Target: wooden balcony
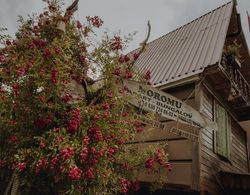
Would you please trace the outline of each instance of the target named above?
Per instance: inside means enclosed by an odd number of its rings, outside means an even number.
[[[206,85],[216,94],[233,110],[239,121],[250,120],[250,86],[248,80],[250,79],[243,75],[248,75],[248,70],[246,66],[242,67],[240,62],[236,58],[223,54],[222,59],[220,64],[207,68],[204,74],[206,75],[205,80]]]
[[[250,86],[249,84],[240,71],[241,66],[240,62],[236,58],[232,56],[228,56],[225,54],[223,54],[221,63],[219,66],[221,70],[230,82],[231,87],[230,92],[228,99],[229,102],[234,101],[237,99],[243,100],[243,102],[241,101],[238,102],[242,102],[241,105],[237,105],[240,106],[246,107],[250,106]]]

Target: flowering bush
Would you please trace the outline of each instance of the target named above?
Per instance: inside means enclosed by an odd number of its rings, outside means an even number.
[[[169,169],[164,151],[160,149],[146,150],[143,153],[135,150],[133,146],[125,143],[132,140],[136,133],[143,131],[140,121],[133,118],[133,113],[137,110],[126,103],[126,88],[122,83],[123,79],[145,80],[147,82],[150,77],[149,73],[144,77],[135,72],[132,65],[139,56],[135,54],[131,56],[122,54],[126,42],[118,35],[111,38],[106,35],[100,44],[93,44],[89,38],[94,29],[100,27],[104,22],[98,17],[87,17],[87,21],[84,25],[80,21],[62,20],[60,6],[52,1],[47,1],[49,9],[37,17],[26,21],[22,21],[20,29],[16,34],[16,39],[12,39],[7,36],[1,36],[1,42],[4,46],[0,51],[0,149],[0,178],[2,191],[6,189],[12,173],[19,178],[19,191],[23,194],[108,194],[127,193],[132,190],[138,190],[139,184],[136,178],[141,170],[146,168],[152,171],[154,164],[158,164]],[[100,67],[100,73],[102,80],[102,88],[95,90],[89,86],[95,82],[87,76],[96,66]],[[73,80],[85,90],[83,94],[68,89]],[[63,21],[65,25],[65,30],[57,25]]]

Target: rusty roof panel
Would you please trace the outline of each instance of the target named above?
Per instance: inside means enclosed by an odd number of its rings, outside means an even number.
[[[136,66],[142,71],[150,70],[152,74],[152,79],[151,81],[154,86],[159,86],[190,76],[201,73],[205,67],[218,63],[221,57],[231,16],[233,5],[232,1],[224,5],[177,29],[149,43],[145,51],[144,51],[136,62]]]

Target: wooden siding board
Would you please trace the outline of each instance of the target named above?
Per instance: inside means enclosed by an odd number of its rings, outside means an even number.
[[[212,129],[203,129],[201,132],[201,140],[200,138],[201,144],[201,191],[208,191],[215,194],[221,191],[220,187],[217,182],[214,175],[213,175],[215,171],[218,171],[222,169],[229,171],[233,171],[241,173],[247,172],[248,169],[246,147],[246,141],[244,141],[245,137],[243,130],[239,126],[236,121],[232,119],[231,124],[231,157],[230,161],[223,160],[219,155],[214,152],[214,139],[213,135],[214,133]],[[210,120],[212,120],[213,106],[213,101],[209,99],[208,92],[204,90],[203,92],[201,110],[207,117],[210,116]],[[208,188],[208,184],[211,184],[210,188]],[[210,98],[214,98],[211,95]]]
[[[191,180],[192,176],[191,171],[191,162],[172,162],[171,164],[173,168],[172,171],[167,173],[167,179],[165,182],[168,184],[179,184],[191,186]],[[142,172],[139,177],[138,179],[143,182],[150,182],[159,181],[159,178],[161,178],[161,174],[164,173],[164,170],[159,170],[158,172],[150,173],[149,173],[146,171]]]
[[[175,141],[168,141],[168,145],[167,145],[166,149],[169,155],[169,160],[175,160],[188,159],[192,159],[192,142],[189,140],[179,140]]]
[[[179,184],[191,185],[192,176],[191,169],[191,163],[172,163],[173,170],[168,174],[168,183]]]

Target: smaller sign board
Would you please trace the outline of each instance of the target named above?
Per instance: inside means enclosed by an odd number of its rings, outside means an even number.
[[[163,123],[150,119],[147,118],[137,114],[136,114],[133,116],[137,119],[141,120],[143,124],[149,125],[153,127],[158,128],[162,130],[166,130],[169,131],[169,132],[179,136],[182,137],[186,138],[194,142],[198,142],[199,140],[199,132],[196,130],[194,130],[190,132],[173,126],[171,128],[167,127],[167,125]]]

